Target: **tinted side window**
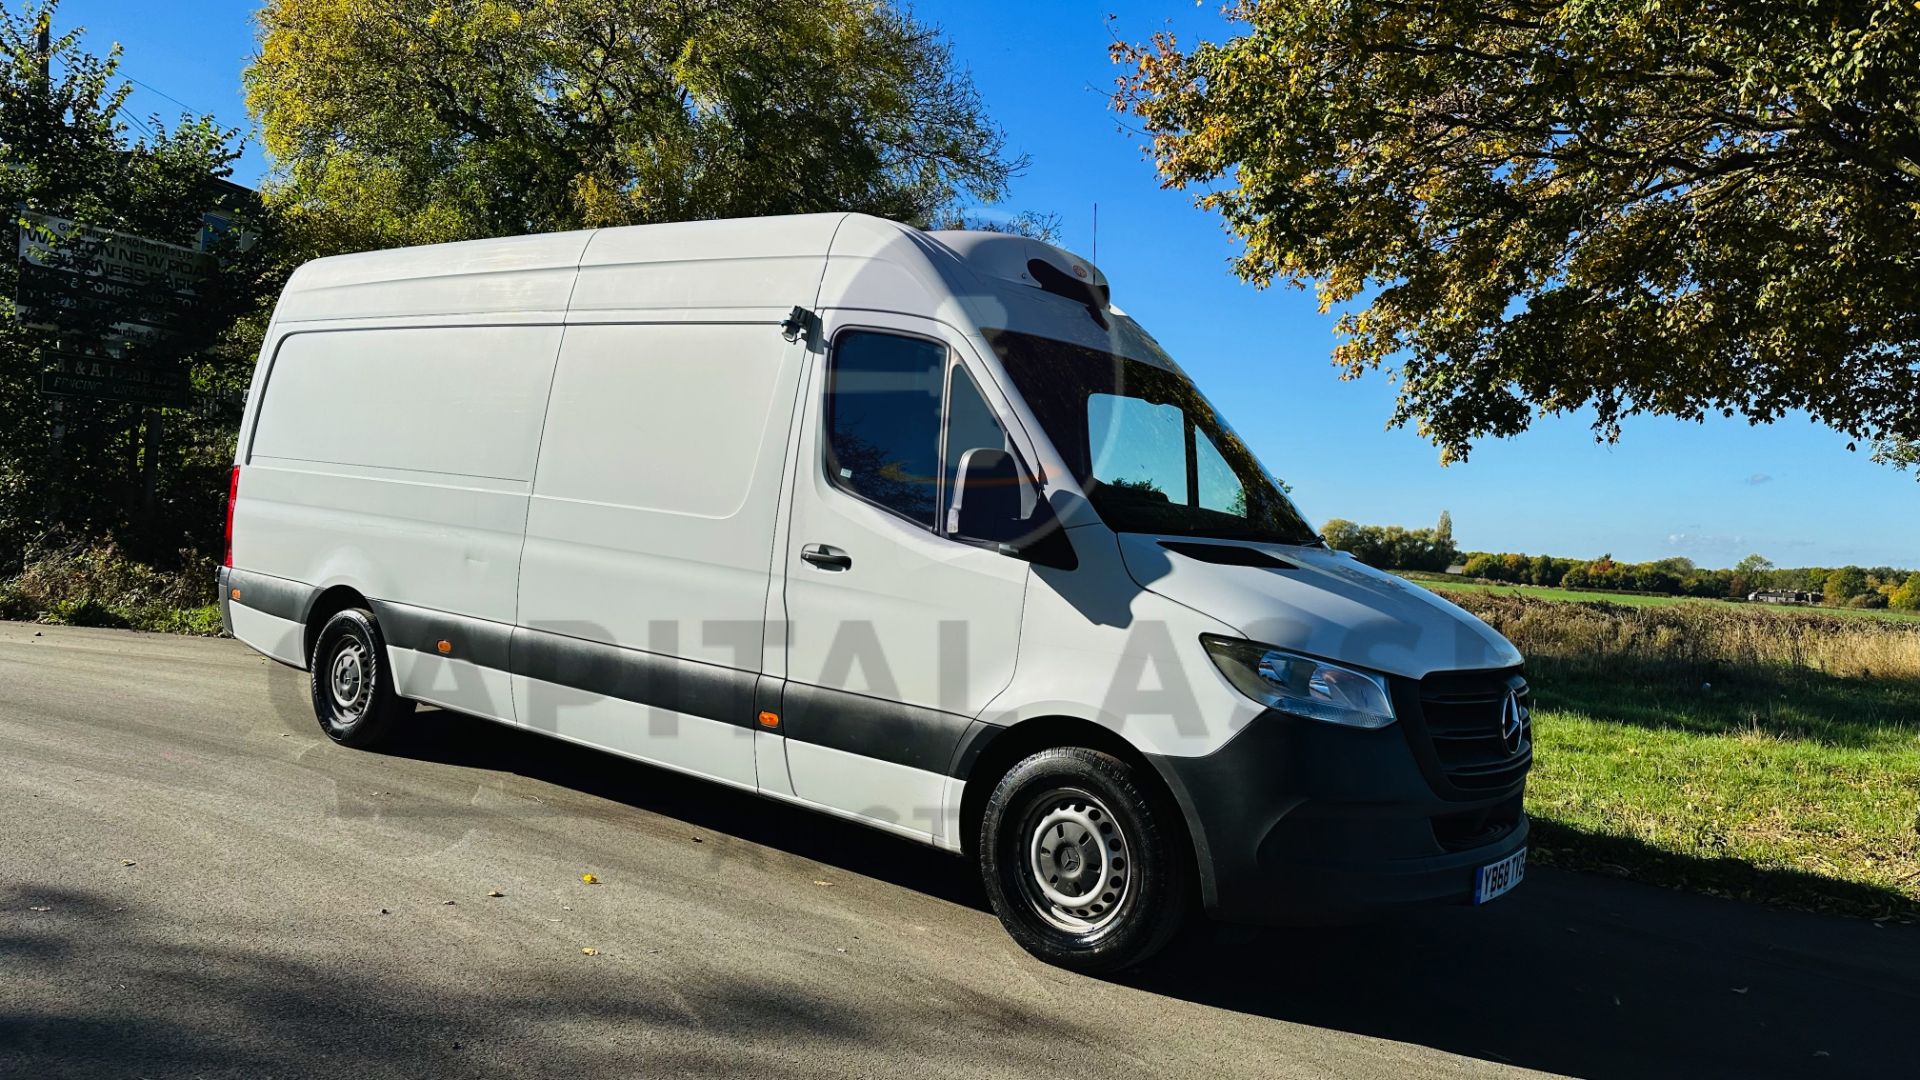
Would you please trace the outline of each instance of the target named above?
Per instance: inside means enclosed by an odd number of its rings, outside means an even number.
[[[837,484],[930,529],[934,527],[938,498],[941,398],[947,351],[937,342],[873,332],[850,332],[836,338],[830,363],[826,409],[828,474]]]

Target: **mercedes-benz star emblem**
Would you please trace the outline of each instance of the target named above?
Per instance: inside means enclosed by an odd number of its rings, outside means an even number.
[[[1504,745],[1510,755],[1519,753],[1524,746],[1524,735],[1527,712],[1521,701],[1517,690],[1510,690],[1502,706],[1500,721],[1500,734]]]

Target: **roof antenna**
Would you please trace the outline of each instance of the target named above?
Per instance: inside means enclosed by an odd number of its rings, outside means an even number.
[[[1089,260],[1097,265],[1098,203],[1094,202],[1092,207],[1093,219],[1091,249]]]

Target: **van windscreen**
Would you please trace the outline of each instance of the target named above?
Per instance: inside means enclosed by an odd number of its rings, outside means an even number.
[[[1182,373],[1138,360],[1016,331],[984,328],[983,334],[1105,523],[1116,531],[1291,544],[1315,544],[1317,535],[1248,448]]]

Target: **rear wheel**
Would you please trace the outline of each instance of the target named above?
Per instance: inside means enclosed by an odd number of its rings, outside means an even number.
[[[1142,962],[1163,947],[1184,925],[1191,905],[1189,873],[1176,813],[1130,764],[1114,756],[1082,747],[1044,750],[1017,763],[999,782],[986,807],[979,846],[986,889],[997,916],[1019,944],[1049,963],[1089,973],[1114,971]]]
[[[335,742],[359,748],[374,747],[390,737],[396,725],[413,712],[414,702],[396,695],[386,661],[385,644],[371,611],[350,607],[331,616],[317,634],[309,666],[313,706],[321,727]]]

